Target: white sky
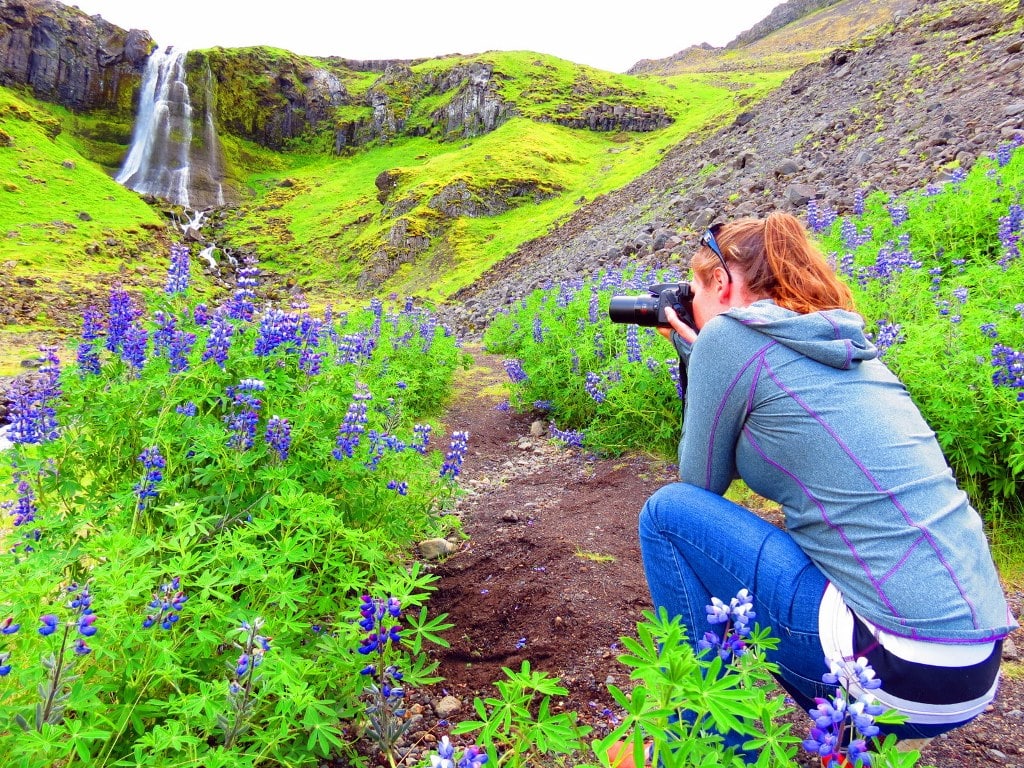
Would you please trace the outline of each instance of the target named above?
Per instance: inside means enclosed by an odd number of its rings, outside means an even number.
[[[125,29],[147,29],[159,45],[193,48],[269,45],[305,55],[371,59],[427,58],[452,53],[472,54],[492,50],[526,50],[553,55],[613,72],[624,72],[642,58],[664,58],[691,45],[705,43],[721,47],[763,18],[784,0],[581,0],[441,0],[385,0],[376,2],[339,0],[79,0],[67,3]]]

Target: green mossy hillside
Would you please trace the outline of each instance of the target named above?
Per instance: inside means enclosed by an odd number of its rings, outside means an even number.
[[[655,79],[608,75],[622,93],[642,93],[647,103],[663,105],[673,121],[668,128],[644,133],[591,131],[567,128],[546,120],[514,117],[489,134],[454,142],[422,137],[401,138],[340,158],[294,153],[277,156],[294,161],[294,166],[251,175],[246,183],[253,196],[235,211],[222,234],[234,247],[256,252],[269,270],[290,273],[308,290],[399,292],[440,300],[472,281],[522,243],[544,234],[586,202],[623,186],[656,165],[663,152],[693,132],[712,129],[776,87],[789,72],[753,75],[689,75]],[[530,84],[537,116],[559,99],[557,87],[517,75],[507,83]],[[607,82],[601,89],[591,82],[593,92],[612,99]]]
[[[51,273],[63,278],[119,270],[127,254],[125,248],[111,245],[110,240],[124,244],[136,259],[143,240],[152,240],[152,231],[164,228],[164,219],[137,194],[116,184],[102,165],[91,159],[104,121],[99,118],[77,135],[66,130],[62,117],[82,127],[87,120],[20,95],[7,88],[0,88],[0,176],[3,180],[0,190],[0,262],[7,264],[7,272],[37,275]]]

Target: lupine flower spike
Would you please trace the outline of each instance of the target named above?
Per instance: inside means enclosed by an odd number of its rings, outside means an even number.
[[[713,649],[725,662],[740,657],[746,652],[746,639],[751,633],[750,621],[757,616],[753,608],[753,597],[747,589],[742,589],[727,605],[714,596],[706,607],[708,623],[713,626],[725,625],[721,636],[716,631],[707,631],[697,645],[699,651]]]
[[[47,672],[46,681],[38,687],[41,699],[35,709],[34,730],[41,732],[44,725],[52,725],[62,722],[72,683],[79,678],[74,673],[76,658],[92,653],[87,641],[98,633],[97,616],[92,607],[92,597],[89,585],[74,583],[63,589],[68,598],[66,606],[70,615],[64,618],[52,613],[41,615],[38,632],[43,638],[57,634],[58,630],[63,629],[58,650],[43,659],[43,665]],[[14,720],[26,732],[34,727],[21,715],[15,715]],[[72,632],[77,632],[78,638],[71,638]]]
[[[817,706],[808,711],[815,723],[808,736],[803,742],[804,749],[821,757],[823,764],[871,766],[873,761],[865,739],[879,735],[879,729],[873,719],[884,712],[884,707],[877,703],[872,691],[881,687],[881,682],[865,658],[852,660],[833,659],[829,662],[829,671],[822,676],[823,683],[837,686],[835,695],[829,699],[815,698]]]
[[[383,599],[364,594],[361,599],[359,625],[366,633],[357,649],[358,653],[370,657],[371,662],[360,672],[370,680],[362,692],[367,701],[367,713],[370,723],[369,732],[384,754],[391,754],[399,740],[411,725],[411,720],[404,719],[404,689],[402,685],[403,674],[393,660],[393,651],[401,642],[401,603],[394,597]]]
[[[265,623],[262,618],[256,617],[251,622],[243,621],[235,631],[242,639],[233,643],[241,652],[237,660],[231,663],[233,677],[228,686],[228,703],[231,717],[221,714],[217,716],[218,725],[224,733],[224,747],[231,748],[239,737],[249,730],[255,702],[256,688],[261,678],[255,671],[261,666],[265,655],[271,648],[271,639],[260,634]]]

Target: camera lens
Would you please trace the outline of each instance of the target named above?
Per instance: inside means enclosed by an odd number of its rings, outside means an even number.
[[[654,327],[658,326],[659,297],[627,296],[613,296],[610,301],[609,310],[609,317],[612,322],[619,323],[633,324],[641,326]]]

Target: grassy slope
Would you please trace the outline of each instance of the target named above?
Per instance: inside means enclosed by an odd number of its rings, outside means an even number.
[[[673,126],[649,133],[601,133],[570,129],[522,118],[512,120],[486,136],[458,142],[437,142],[430,139],[404,139],[345,158],[310,159],[296,154],[294,167],[253,175],[248,181],[255,194],[225,231],[235,245],[255,247],[270,270],[293,272],[308,289],[351,287],[398,220],[389,209],[394,200],[409,200],[411,208],[402,215],[406,233],[431,237],[431,249],[403,266],[377,291],[396,291],[440,300],[476,277],[523,242],[544,233],[581,203],[623,186],[656,164],[662,152],[691,132],[715,126],[779,84],[789,72],[644,78],[610,75],[559,60],[530,54],[491,54],[490,61],[506,79],[504,98],[517,104],[526,117],[549,115],[559,104],[569,104],[562,114],[577,112],[594,103],[637,102],[637,95],[665,108],[675,119]],[[444,187],[459,182],[481,195],[512,181],[555,196],[542,202],[519,205],[500,215],[447,219],[427,204]],[[378,201],[375,179],[385,170],[400,178],[386,205]],[[548,77],[528,77],[538,67],[547,70]],[[566,84],[576,84],[576,97],[566,97]],[[286,176],[294,186],[278,186]],[[428,61],[420,67],[436,67],[440,63]]]
[[[5,88],[0,88],[0,129],[10,137],[9,146],[0,147],[0,177],[4,179],[0,194],[0,227],[4,235],[0,245],[0,260],[14,263],[15,274],[80,273],[117,270],[119,263],[115,258],[85,258],[84,246],[91,242],[101,243],[107,239],[141,234],[143,225],[159,228],[163,223],[154,210],[143,202],[138,195],[117,185],[99,165],[86,159],[79,151],[82,145],[64,133],[52,107],[34,103]],[[84,221],[83,213],[92,218]]]

